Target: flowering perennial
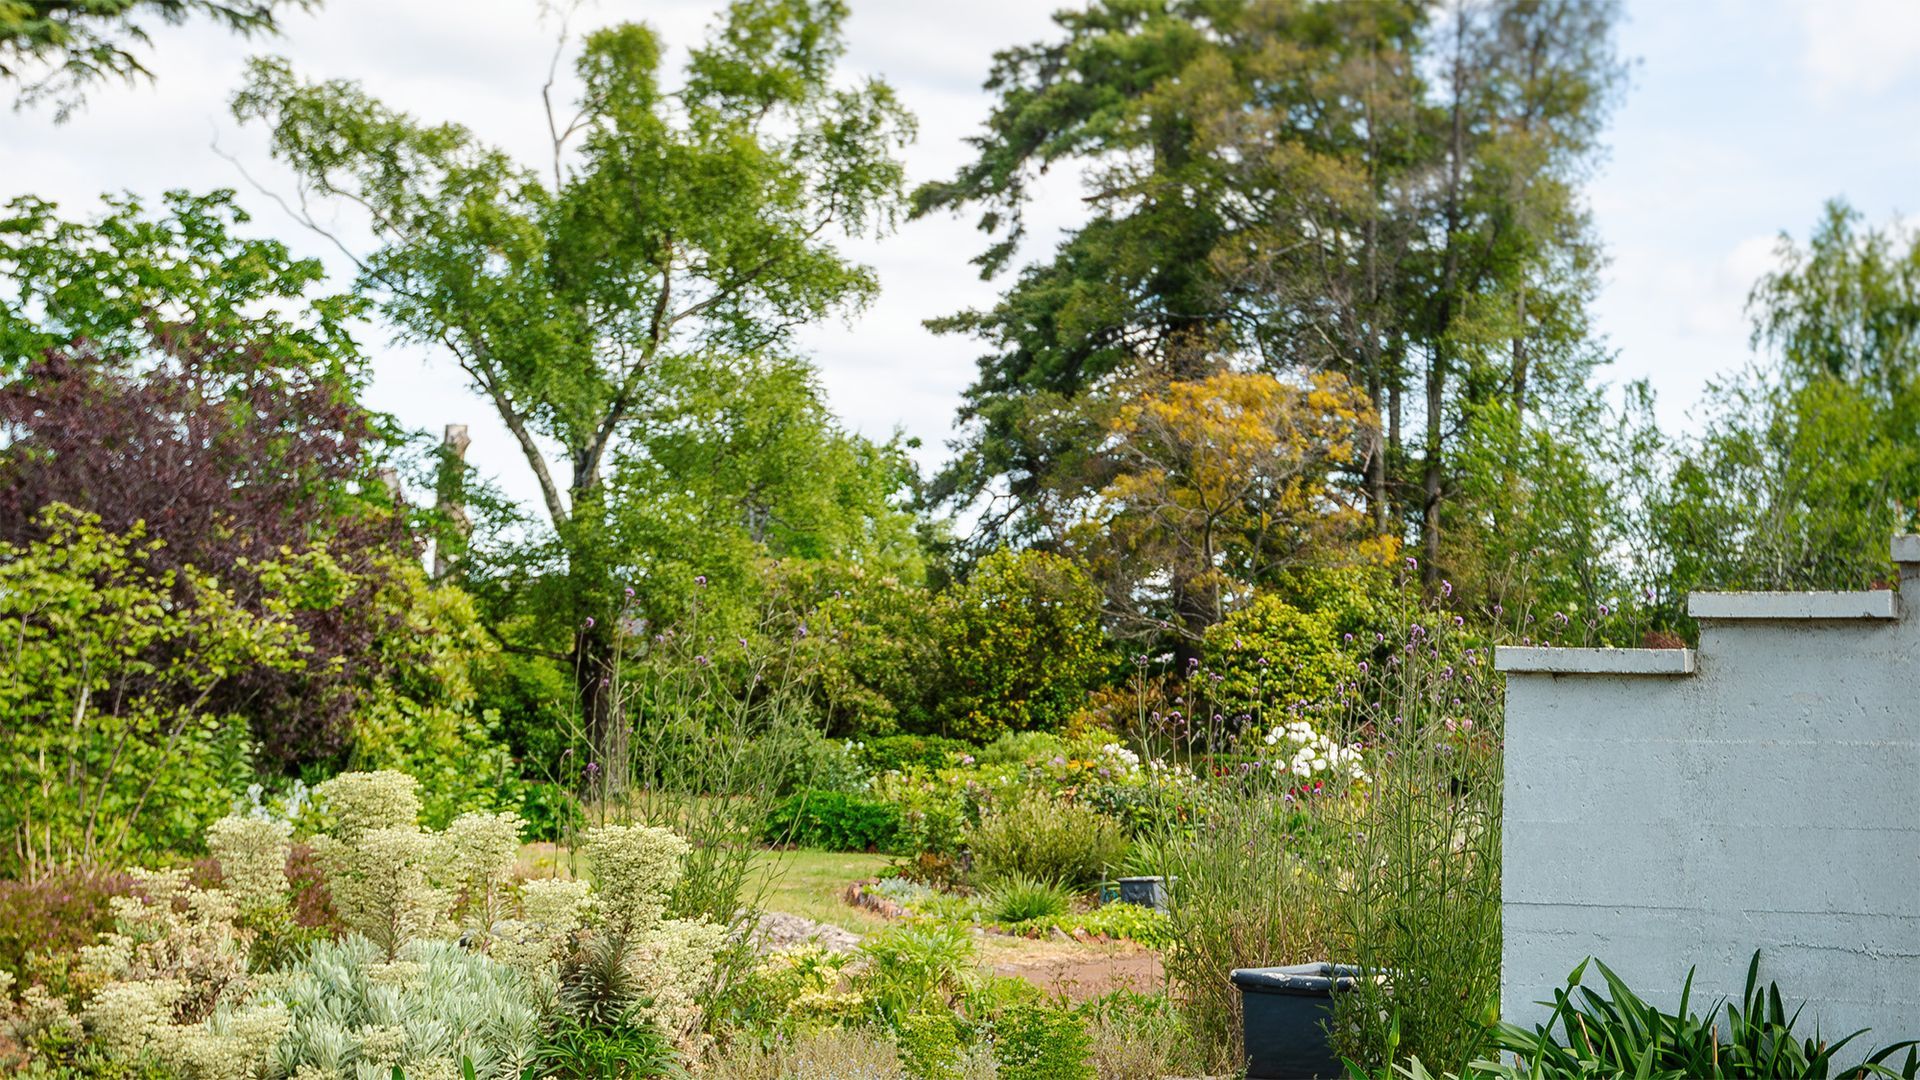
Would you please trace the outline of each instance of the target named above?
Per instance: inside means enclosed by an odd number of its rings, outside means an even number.
[[[1264,743],[1276,754],[1269,766],[1277,773],[1289,773],[1301,779],[1309,779],[1326,774],[1343,774],[1359,782],[1367,779],[1361,746],[1357,745],[1341,745],[1329,736],[1319,732],[1306,720],[1295,720],[1271,729],[1264,737]]]
[[[185,870],[135,871],[136,892],[110,901],[116,927],[82,952],[82,972],[96,988],[76,1016],[38,985],[26,988],[18,1023],[65,1040],[83,1036],[119,1064],[149,1063],[182,1080],[262,1080],[266,1078],[386,1080],[399,1068],[412,1080],[459,1077],[463,1058],[473,1062],[477,1077],[509,1080],[530,1067],[567,960],[597,940],[617,945],[628,980],[616,1007],[627,1022],[654,1025],[689,1049],[699,1040],[701,1004],[727,931],[711,920],[664,917],[690,845],[670,829],[611,825],[588,833],[588,855],[597,884],[551,878],[512,884],[522,822],[513,814],[465,813],[439,833],[421,829],[416,783],[400,773],[345,773],[315,789],[335,828],[311,839],[337,913],[351,933],[314,944],[287,968],[254,972],[247,966],[254,938],[286,923],[291,826],[283,819],[240,812],[213,825],[207,840],[222,869],[222,888],[197,888]]]

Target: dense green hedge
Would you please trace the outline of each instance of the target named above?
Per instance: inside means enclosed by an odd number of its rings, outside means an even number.
[[[792,794],[769,813],[763,831],[764,838],[770,842],[833,851],[867,851],[890,850],[901,827],[900,811],[891,804],[837,792],[806,791]]]

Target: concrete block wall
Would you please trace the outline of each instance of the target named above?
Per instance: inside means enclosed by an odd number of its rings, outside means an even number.
[[[1531,1026],[1574,965],[1590,954],[1603,960],[1648,1000],[1672,1007],[1691,965],[1699,1007],[1740,992],[1751,955],[1761,950],[1761,978],[1808,1002],[1804,1019],[1832,1037],[1871,1027],[1864,1046],[1920,1037],[1920,537],[1899,537],[1893,545],[1903,592],[1693,594],[1688,605],[1701,626],[1699,650],[1500,649],[1496,663],[1507,673],[1503,997],[1506,1018]]]

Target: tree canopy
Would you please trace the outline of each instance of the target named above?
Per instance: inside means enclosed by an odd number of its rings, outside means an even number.
[[[1086,177],[1088,217],[1052,254],[1020,270],[996,306],[934,322],[935,329],[978,335],[989,347],[961,413],[970,428],[935,490],[956,505],[982,505],[980,545],[1036,535],[1049,475],[1074,457],[1068,427],[1048,420],[1103,383],[1149,369],[1186,380],[1220,365],[1278,375],[1332,370],[1363,389],[1384,430],[1378,447],[1346,468],[1379,532],[1419,540],[1429,576],[1442,571],[1446,514],[1458,497],[1460,434],[1474,412],[1496,405],[1525,416],[1555,407],[1601,357],[1583,315],[1597,257],[1578,190],[1620,78],[1609,31],[1617,12],[1610,2],[1482,5],[1154,2],[1098,3],[1056,16],[1060,39],[1000,52],[988,84],[997,101],[968,166],[916,192],[916,213],[976,206],[992,242],[978,262],[989,276],[1012,266],[1031,181],[1046,169],[1076,164]]]
[[[281,60],[259,60],[232,104],[237,117],[267,126],[274,154],[292,168],[304,197],[342,197],[364,209],[378,244],[359,260],[359,286],[400,338],[444,347],[517,440],[541,492],[565,595],[551,597],[533,639],[514,643],[566,656],[602,749],[611,708],[603,694],[621,591],[638,571],[612,541],[619,512],[646,514],[646,507],[613,506],[610,475],[616,460],[644,461],[648,448],[634,441],[655,393],[686,388],[665,377],[667,369],[713,357],[784,357],[794,327],[862,304],[877,288],[872,271],[841,256],[833,240],[890,227],[903,195],[898,151],[912,132],[911,120],[883,81],[836,84],[846,7],[835,0],[737,0],[689,56],[683,85],[662,87],[662,43],[648,26],[624,23],[587,34],[573,65],[582,90],[573,110],[558,112],[547,89],[552,161],[538,169],[518,162],[456,125],[429,123],[390,109],[348,81],[305,82]]]
[[[89,85],[114,78],[128,81],[153,75],[136,50],[152,44],[145,27],[154,19],[176,25],[198,15],[212,20],[243,36],[279,33],[282,10],[315,8],[321,0],[0,0],[0,79],[22,84],[15,107],[52,101],[57,122],[67,119],[83,102]]]

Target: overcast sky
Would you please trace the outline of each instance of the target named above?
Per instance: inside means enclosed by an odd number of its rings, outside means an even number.
[[[1827,198],[1844,195],[1876,222],[1920,209],[1920,3],[1900,0],[1643,0],[1629,3],[1620,49],[1636,62],[1631,87],[1606,137],[1611,151],[1590,192],[1594,218],[1611,259],[1594,321],[1617,355],[1609,380],[1651,379],[1664,426],[1682,431],[1705,382],[1748,358],[1743,301],[1783,229],[1802,237]],[[546,136],[538,101],[556,31],[531,0],[328,0],[318,13],[290,16],[284,39],[246,42],[205,24],[156,29],[150,61],[157,83],[96,89],[86,110],[59,127],[46,109],[0,114],[0,199],[32,192],[89,213],[100,191],[127,190],[151,198],[170,188],[238,187],[258,229],[328,261],[343,289],[350,273],[340,255],[253,190],[240,168],[267,188],[290,189],[255,129],[238,129],[224,106],[249,53],[280,52],[305,76],[358,79],[389,104],[435,120],[457,120],[537,165]],[[879,438],[898,428],[923,440],[922,462],[942,460],[960,394],[972,376],[976,344],[929,334],[921,320],[992,300],[995,290],[967,261],[981,247],[970,218],[912,222],[886,241],[848,245],[852,254],[878,268],[884,292],[865,313],[803,334],[835,408],[851,428]],[[991,103],[980,87],[996,48],[1049,35],[1049,0],[851,0],[849,70],[886,76],[919,119],[920,139],[907,155],[912,182],[946,176],[967,157],[963,138],[977,130]],[[467,421],[476,435],[470,460],[524,498],[535,489],[509,437],[443,355],[392,346],[372,328],[363,337],[378,359],[370,403],[421,429]],[[582,13],[586,24],[642,18],[682,47],[711,21],[719,0],[602,0]],[[1080,210],[1073,176],[1046,182],[1030,218],[1033,253],[1044,252]],[[344,210],[339,220],[349,238],[362,236]]]

